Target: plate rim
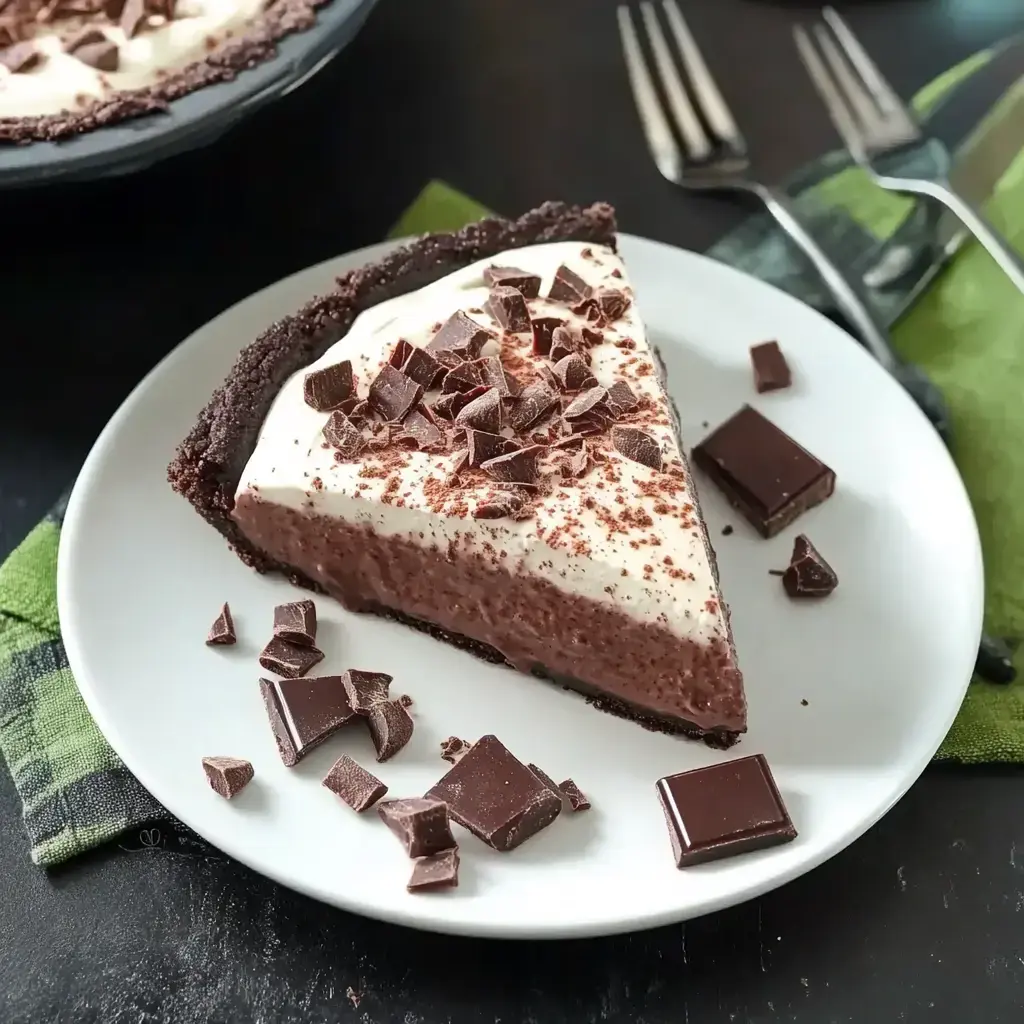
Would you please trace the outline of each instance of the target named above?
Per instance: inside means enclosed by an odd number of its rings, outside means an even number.
[[[357,899],[339,900],[302,883],[301,877],[288,876],[253,861],[244,849],[203,838],[250,869],[296,892],[354,914],[429,932],[499,939],[552,940],[609,936],[675,924],[756,899],[810,872],[850,846],[891,810],[922,775],[954,721],[972,679],[973,659],[954,703],[952,696],[939,737],[924,744],[917,758],[905,768],[873,811],[836,835],[819,850],[780,871],[708,900],[694,913],[674,907],[635,918],[610,921],[602,919],[567,924],[547,922],[514,924],[413,917]],[[149,382],[161,373],[168,363],[187,358],[188,348],[202,344],[204,336],[223,319],[229,319],[246,303],[257,300],[265,291],[309,274],[341,272],[335,264],[358,265],[402,244],[409,239],[396,239],[377,243],[341,254],[290,274],[241,299],[193,331],[158,362],[129,393],[97,437],[75,481],[67,506],[57,560],[57,602],[60,621],[72,621],[71,592],[74,579],[70,552],[75,548],[90,477],[95,473],[108,441],[140,400]],[[64,636],[66,653],[73,677],[93,719],[119,757],[121,732],[105,712],[104,703],[89,683],[88,672],[76,672],[74,662],[84,663],[73,631]],[[618,238],[630,244],[649,245],[715,266],[715,272],[742,278],[747,287],[763,287],[804,308],[833,330],[846,333],[817,311],[770,284],[705,255],[677,246],[620,232]],[[950,454],[942,447],[972,525],[972,560],[977,571],[973,583],[976,631],[980,637],[984,607],[984,572],[980,536],[967,490]],[[149,792],[189,827],[189,815],[160,798],[144,766],[141,771],[121,760]],[[847,340],[894,387],[898,387],[849,336]]]

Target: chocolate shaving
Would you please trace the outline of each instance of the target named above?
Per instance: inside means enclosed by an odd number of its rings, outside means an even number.
[[[0,55],[0,62],[12,73],[22,73],[31,70],[39,65],[43,59],[43,55],[36,47],[33,41],[23,41],[7,47]]]
[[[306,404],[317,411],[335,410],[354,395],[352,365],[350,359],[344,361],[307,373],[303,381],[303,396]]]
[[[423,394],[423,387],[390,365],[385,363],[370,386],[368,400],[371,406],[388,421],[400,422],[415,404],[419,402]]]
[[[409,357],[415,348],[405,339],[399,339],[391,353],[388,360],[389,364],[398,370],[402,370]]]
[[[438,425],[427,407],[420,405],[409,413],[403,422],[403,433],[399,436],[399,440],[408,439],[420,450],[435,450],[444,448],[446,443],[446,436]]]
[[[533,319],[531,324],[533,339],[533,346],[532,350],[534,355],[546,355],[550,352],[554,330],[565,325],[565,321],[558,318],[545,317]]]
[[[366,446],[366,442],[359,428],[340,410],[332,412],[323,429],[323,435],[328,444],[337,450],[342,459],[353,459],[360,455]]]
[[[482,469],[497,480],[512,483],[533,483],[538,477],[537,457],[541,450],[540,446],[530,446],[486,461],[480,465]]]
[[[441,327],[426,347],[444,365],[451,366],[463,361],[475,359],[479,356],[484,344],[494,336],[486,329],[459,310]]]
[[[541,280],[539,276],[517,268],[492,266],[484,269],[483,275],[485,283],[492,288],[501,287],[508,287],[516,289],[526,298],[538,298]]]
[[[497,388],[488,388],[483,394],[469,402],[455,417],[455,422],[460,425],[493,434],[499,433],[502,425],[502,410],[501,397]]]
[[[222,606],[221,612],[214,621],[209,630],[205,643],[210,646],[229,645],[235,644],[237,638],[229,605],[225,602]]]
[[[556,394],[540,381],[526,387],[516,401],[512,404],[508,414],[510,424],[514,430],[520,431],[526,430],[548,414],[558,401]]]
[[[409,354],[404,364],[400,369],[408,377],[427,390],[433,388],[437,382],[446,372],[445,368],[425,349],[413,348]]]
[[[589,297],[592,293],[592,288],[578,275],[564,264],[558,268],[548,296],[551,300],[572,304],[577,303]]]
[[[563,411],[563,417],[567,420],[574,420],[585,416],[590,413],[604,401],[607,395],[607,390],[601,386],[592,387],[578,395]]]
[[[576,391],[596,386],[597,382],[588,365],[580,355],[574,352],[560,359],[552,369],[563,391]]]
[[[594,297],[597,301],[604,316],[610,323],[623,317],[631,302],[624,292],[616,289],[602,288],[596,292]]]
[[[452,367],[447,374],[441,386],[442,393],[447,394],[470,391],[483,383],[480,373],[480,366],[478,362],[467,361]]]
[[[622,380],[616,380],[608,390],[607,399],[607,404],[612,414],[617,417],[624,415],[637,407],[639,403],[628,383]]]
[[[482,463],[520,449],[521,445],[515,441],[496,434],[473,429],[467,429],[466,434],[468,449],[468,463],[472,468],[480,467]]]
[[[504,286],[497,286],[492,289],[486,306],[487,310],[500,326],[510,333],[524,333],[531,330],[531,322],[525,298],[516,288]]]
[[[615,449],[626,458],[658,471],[662,469],[663,463],[661,450],[656,441],[649,435],[635,428],[617,426],[612,428],[612,442]]]

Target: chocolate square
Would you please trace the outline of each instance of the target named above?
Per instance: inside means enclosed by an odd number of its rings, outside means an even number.
[[[797,834],[764,756],[758,754],[658,779],[656,786],[665,816],[677,865],[681,868],[791,841]]]
[[[774,340],[750,347],[750,354],[757,393],[763,393],[786,388],[791,385],[791,370],[777,342]]]
[[[306,679],[260,680],[261,693],[282,761],[290,767],[343,726],[357,717],[349,704],[340,676],[325,676]]]

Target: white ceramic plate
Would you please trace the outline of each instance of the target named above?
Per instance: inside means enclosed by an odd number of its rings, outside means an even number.
[[[356,816],[318,782],[343,751],[377,771],[364,730],[342,732],[292,770],[281,763],[259,698],[257,653],[269,635],[273,604],[301,596],[289,583],[252,574],[165,481],[164,466],[241,347],[262,328],[329,284],[334,274],[382,253],[384,245],[346,256],[288,278],[230,309],[188,339],[141,383],[100,436],[78,480],[65,522],[59,561],[59,610],[70,662],[88,706],[108,740],[135,774],[170,811],[227,853],[285,885],[358,913],[434,930],[502,937],[582,936],[644,928],[692,917],[745,900],[795,878],[844,848],[889,809],[918,777],[952,722],[972,670],[980,630],[983,588],[979,540],[969,503],[953,464],[922,416],[895,384],[838,327],[779,291],[701,256],[626,235],[621,243],[651,335],[663,352],[688,444],[749,401],[838,471],[836,495],[772,541],[762,540],[707,483],[699,488],[717,550],[748,692],[750,731],[729,753],[655,733],[593,709],[576,695],[474,658],[401,626],[348,613],[327,598],[318,599],[325,672],[356,666],[391,672],[395,691],[413,695],[416,732],[408,748],[378,771],[394,795],[419,795],[446,770],[437,746],[450,733],[471,739],[494,731],[522,760],[536,762],[557,779],[572,776],[594,802],[591,812],[566,815],[511,854],[497,854],[463,831],[461,886],[452,893],[413,896],[404,890],[410,866],[399,844],[373,813]],[[660,776],[754,752],[766,753],[800,836],[789,845],[683,871],[676,870],[653,783]],[[791,603],[768,569],[785,566],[798,531],[807,532],[838,571],[841,586],[824,602]],[[778,337],[795,372],[791,390],[759,397],[754,393],[747,346]],[[256,780],[231,803],[212,793],[199,760],[214,753],[246,757],[255,764]],[[207,649],[204,635],[224,600],[232,606],[241,641],[234,649]]]

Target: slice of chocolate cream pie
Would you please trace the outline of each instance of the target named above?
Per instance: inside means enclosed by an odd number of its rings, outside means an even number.
[[[716,563],[659,371],[615,239],[614,211],[602,204],[583,209],[550,203],[515,221],[488,219],[453,234],[426,236],[339,280],[335,291],[274,325],[243,352],[226,383],[216,392],[169,468],[170,481],[255,569],[282,571],[298,584],[328,593],[350,609],[393,616],[494,661],[552,678],[645,725],[731,744],[745,729],[746,705],[726,607],[719,592]]]

